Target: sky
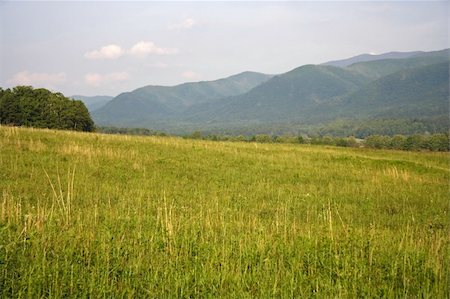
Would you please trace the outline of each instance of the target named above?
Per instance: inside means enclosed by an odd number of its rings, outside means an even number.
[[[365,53],[379,54],[392,51],[430,51],[449,48],[449,1],[364,1],[266,2],[254,1],[216,2],[212,1],[194,2],[117,1],[113,2],[74,1],[70,2],[10,1],[0,0],[0,87],[7,88],[19,85],[48,88],[66,95],[108,95],[112,96],[147,85],[174,85],[187,82],[219,79],[245,71],[253,71],[271,74],[280,74],[305,64],[317,64],[332,60],[342,59]]]

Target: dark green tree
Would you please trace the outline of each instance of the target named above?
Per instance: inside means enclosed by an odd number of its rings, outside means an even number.
[[[83,131],[94,131],[94,124],[88,111],[84,104],[80,101],[78,101],[67,98],[62,93],[54,93],[44,88],[34,89],[29,86],[18,86],[11,89],[0,90],[0,123],[10,125],[57,129],[61,129]]]

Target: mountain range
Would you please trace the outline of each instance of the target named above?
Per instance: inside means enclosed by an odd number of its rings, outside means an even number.
[[[329,62],[319,65],[304,65],[279,75],[270,75],[252,72],[245,72],[219,80],[188,83],[172,86],[147,86],[116,96],[98,109],[90,109],[96,124],[102,126],[143,127],[177,133],[184,133],[194,130],[209,132],[231,128],[246,128],[257,127],[263,132],[271,132],[274,125],[302,124],[306,126],[318,126],[342,119],[368,121],[376,119],[441,119],[448,120],[449,106],[449,65],[450,49],[428,52],[394,52],[378,55],[365,54],[342,60]],[[445,121],[442,130],[448,130],[448,121]]]
[[[135,90],[131,92],[126,92],[119,95],[113,99],[100,109],[93,112],[94,117],[98,123],[103,123],[115,125],[132,126],[138,125],[148,127],[152,122],[170,119],[175,119],[183,115],[184,111],[195,106],[207,105],[220,99],[245,93],[260,84],[270,79],[273,76],[252,72],[245,72],[230,77],[213,81],[207,81],[191,83],[186,83],[171,87],[163,86],[146,86]]]

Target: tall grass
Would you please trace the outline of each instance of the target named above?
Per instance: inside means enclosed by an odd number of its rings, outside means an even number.
[[[1,196],[0,231],[0,297],[228,297],[248,298],[259,297],[408,297],[449,298],[449,185],[450,173],[448,153],[415,153],[302,145],[285,145],[196,141],[169,137],[132,137],[4,127],[0,127],[0,192]]]

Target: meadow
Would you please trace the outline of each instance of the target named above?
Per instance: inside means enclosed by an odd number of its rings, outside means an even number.
[[[0,127],[0,297],[96,297],[111,298],[124,297],[171,298],[175,297],[240,298],[329,298],[396,297],[450,298],[449,204],[450,153],[408,152],[308,145],[268,144],[190,140],[173,137],[137,137],[10,127]]]

